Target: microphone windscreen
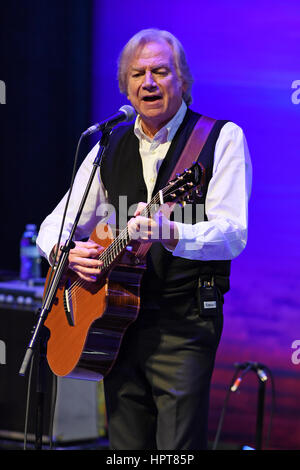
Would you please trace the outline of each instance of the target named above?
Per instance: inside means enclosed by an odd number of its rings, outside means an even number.
[[[118,110],[125,113],[127,117],[126,121],[130,121],[134,119],[136,117],[136,113],[133,107],[129,105],[124,105]]]

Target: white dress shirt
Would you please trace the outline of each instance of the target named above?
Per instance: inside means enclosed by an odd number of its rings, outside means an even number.
[[[197,260],[227,260],[232,259],[239,255],[246,245],[248,220],[248,201],[250,196],[252,179],[252,168],[248,149],[245,137],[241,128],[232,122],[228,122],[223,127],[216,142],[212,177],[209,184],[205,204],[205,209],[208,220],[194,224],[176,222],[179,233],[179,240],[173,252],[174,256]],[[139,140],[139,146],[143,167],[144,178],[148,192],[148,203],[152,193],[159,168],[170,146],[172,140],[186,113],[186,106],[184,101],[176,115],[151,139],[145,135],[141,127],[138,115],[134,128],[135,134]],[[79,240],[88,237],[102,218],[107,201],[106,192],[98,170],[91,187],[90,192],[77,228],[75,239]],[[98,149],[96,144],[81,165],[76,176],[62,235],[62,244],[68,237],[89,178]],[[37,244],[41,252],[49,261],[51,252],[57,241],[67,196],[67,193],[51,214],[45,219],[40,228],[37,240]]]
[[[139,151],[141,156],[145,183],[147,187],[148,198],[147,202],[151,201],[151,196],[154,188],[160,166],[168,151],[173,138],[184,118],[187,108],[186,104],[182,100],[182,104],[175,116],[161,129],[158,131],[152,139],[145,134],[141,126],[140,117],[138,116],[135,122],[134,131],[135,134],[139,140]]]

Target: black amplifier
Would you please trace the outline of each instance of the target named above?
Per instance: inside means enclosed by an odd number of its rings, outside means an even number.
[[[17,308],[22,310],[35,311],[41,306],[44,288],[45,279],[40,279],[36,280],[24,281],[18,280],[14,280],[6,282],[0,282],[0,307],[4,307],[6,309],[15,309]]]
[[[30,366],[27,369],[25,377],[19,375],[19,371],[23,362],[24,356],[32,335],[32,329],[36,320],[36,311],[41,305],[44,286],[44,282],[35,281],[35,284],[17,280],[0,283],[0,438],[23,439],[29,372]],[[61,442],[96,439],[99,435],[99,383],[79,380],[57,377],[57,394],[53,395],[55,389],[54,384],[55,378],[47,365],[47,372],[46,376],[47,389],[45,402],[43,438],[49,440],[49,429],[51,421],[51,406],[52,400],[56,395],[56,404],[53,431],[53,441]],[[37,376],[37,365],[34,361],[30,399],[30,407],[28,425],[28,440],[34,440],[35,434],[35,417],[37,402],[36,398]]]

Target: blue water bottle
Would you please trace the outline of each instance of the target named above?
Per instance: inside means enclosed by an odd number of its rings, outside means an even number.
[[[41,277],[41,258],[36,245],[37,232],[37,228],[35,224],[27,224],[20,243],[20,280],[27,280],[39,278]]]

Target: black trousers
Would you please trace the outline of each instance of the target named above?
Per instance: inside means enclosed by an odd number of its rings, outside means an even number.
[[[125,334],[117,360],[113,368],[104,381],[110,448],[117,450],[198,450],[207,448],[207,435],[210,383],[214,365],[216,351],[220,340],[223,324],[222,304],[220,300],[219,312],[216,316],[200,316],[198,309],[194,307],[184,314],[175,313],[167,309],[160,311],[141,311],[137,320],[129,328]]]

